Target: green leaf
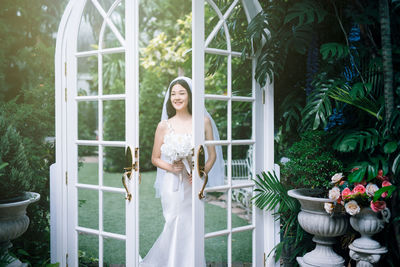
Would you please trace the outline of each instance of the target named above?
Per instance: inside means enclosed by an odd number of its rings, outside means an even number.
[[[326,43],[322,45],[321,44],[320,52],[322,56],[323,60],[330,59],[335,59],[337,60],[345,57],[349,54],[349,50],[347,46],[347,45],[339,43]]]
[[[396,189],[396,186],[392,185],[384,187],[383,187],[378,190],[374,193],[374,196],[373,200],[374,202],[378,200],[384,192],[386,192],[389,194],[386,197],[386,199],[388,199]]]
[[[397,146],[397,142],[393,141],[389,142],[384,145],[384,153],[389,154],[390,154],[397,150],[398,144]]]
[[[17,252],[18,254],[26,256],[30,256],[30,254],[26,251],[22,249],[18,249]]]
[[[367,182],[373,179],[377,176],[378,170],[379,169],[375,167],[377,166],[371,165],[369,164],[367,168],[368,173]]]
[[[360,167],[359,169],[353,172],[348,175],[348,179],[350,183],[357,183],[361,182],[365,174],[366,169],[364,167]]]

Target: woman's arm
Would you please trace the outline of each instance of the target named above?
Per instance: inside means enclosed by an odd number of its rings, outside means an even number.
[[[162,147],[164,137],[167,131],[167,126],[165,122],[160,122],[157,127],[155,134],[154,144],[153,147],[151,161],[152,159],[152,164],[157,167],[176,174],[181,172],[183,168],[183,163],[180,161],[171,164],[161,159],[161,145]]]
[[[215,146],[213,145],[208,145],[206,146],[207,148],[208,158],[206,163],[205,164],[205,172],[208,173],[209,173],[215,162],[216,158],[216,153]],[[205,139],[208,140],[213,140],[213,131],[211,121],[206,115],[205,120]]]

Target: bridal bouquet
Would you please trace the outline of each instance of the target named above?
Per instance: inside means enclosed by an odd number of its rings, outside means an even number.
[[[190,135],[171,134],[165,136],[164,143],[161,147],[161,151],[167,158],[173,162],[177,161],[182,160],[185,167],[188,172],[190,172],[190,167],[187,161],[187,157],[191,155],[192,146],[191,142],[192,140]],[[179,174],[180,181],[182,181],[182,173]]]
[[[390,182],[388,177],[384,175],[382,170],[379,170],[376,176],[368,177],[364,178],[360,170],[354,169],[346,176],[342,173],[336,173],[331,179],[331,184],[333,184],[333,188],[329,192],[329,199],[334,200],[334,203],[325,203],[325,209],[327,213],[332,214],[336,207],[338,205],[342,206],[347,213],[353,216],[359,213],[361,208],[366,207],[370,207],[375,212],[383,211],[386,207],[386,201],[391,195],[395,188]]]

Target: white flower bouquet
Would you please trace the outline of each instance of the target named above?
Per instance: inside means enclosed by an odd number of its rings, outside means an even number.
[[[192,145],[192,140],[191,136],[186,134],[182,135],[178,134],[170,134],[165,136],[164,143],[161,147],[161,153],[165,155],[168,159],[174,162],[182,160],[183,163],[187,171],[190,172],[190,167],[187,161],[187,157],[191,155]],[[182,173],[179,174],[180,181],[182,181]]]

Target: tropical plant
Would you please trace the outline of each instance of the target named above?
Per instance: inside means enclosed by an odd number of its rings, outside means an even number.
[[[312,237],[301,228],[297,220],[297,216],[300,211],[300,204],[296,199],[289,197],[287,193],[291,187],[281,183],[278,178],[275,172],[262,172],[261,175],[257,175],[257,179],[254,180],[257,186],[253,199],[255,199],[255,204],[258,208],[273,212],[276,217],[276,220],[280,220],[281,224],[280,232],[281,236],[281,240],[270,253],[274,253],[276,262],[282,257],[286,257],[290,263],[295,259],[297,255],[303,255],[310,247],[311,242],[309,242]],[[289,253],[289,255],[284,255]]]

